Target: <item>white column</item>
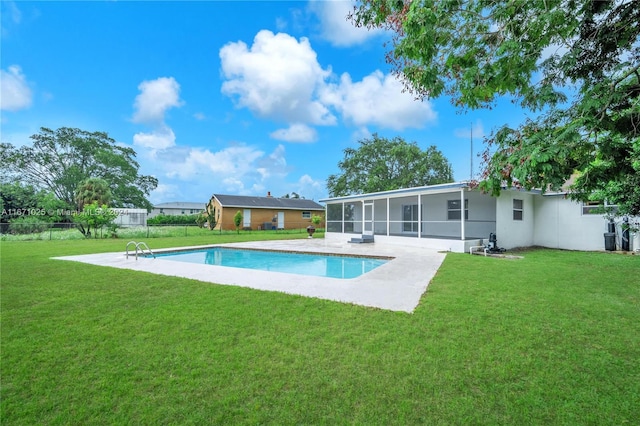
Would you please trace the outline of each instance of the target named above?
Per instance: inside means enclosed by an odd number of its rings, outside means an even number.
[[[422,194],[418,194],[418,238],[421,238],[422,230]]]
[[[461,236],[461,240],[465,241],[465,192],[464,188],[461,188]]]
[[[345,213],[344,206],[345,208],[345,204],[343,201],[341,205],[342,205],[341,224],[341,233],[344,233],[345,228],[344,225],[345,218],[344,217]]]
[[[387,236],[391,235],[390,234],[390,204],[388,196],[386,199],[386,222]]]

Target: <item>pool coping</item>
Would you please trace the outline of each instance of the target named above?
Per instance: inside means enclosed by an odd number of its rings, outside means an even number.
[[[353,244],[317,239],[300,239],[296,240],[277,240],[205,245],[153,250],[157,252],[221,247],[329,254],[344,256],[367,256],[394,257],[390,261],[359,277],[348,279],[318,277],[267,271],[252,270],[212,265],[203,265],[167,260],[161,257],[155,259],[131,256],[126,257],[124,252],[118,252],[58,257],[52,259],[72,261],[192,279],[213,284],[238,286],[267,291],[274,291],[402,312],[413,312],[445,257],[446,254],[432,249],[376,244]]]

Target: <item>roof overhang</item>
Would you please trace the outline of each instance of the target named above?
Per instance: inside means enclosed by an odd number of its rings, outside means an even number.
[[[319,202],[332,203],[350,201],[372,200],[377,199],[396,198],[419,195],[456,192],[462,189],[468,189],[471,184],[467,181],[461,181],[463,182],[458,182],[409,188],[377,192],[364,194],[350,195],[349,196],[320,199]]]

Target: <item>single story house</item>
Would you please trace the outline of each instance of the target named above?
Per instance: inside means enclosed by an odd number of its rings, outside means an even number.
[[[161,203],[154,205],[152,210],[149,215],[149,218],[151,218],[161,214],[166,215],[188,215],[202,213],[205,209],[205,203],[191,202],[168,202],[164,203]]]
[[[311,219],[313,215],[324,216],[324,207],[312,200],[289,198],[280,198],[272,197],[269,192],[266,197],[213,194],[207,208],[211,211],[215,209],[216,224],[214,229],[235,230],[234,217],[239,210],[244,218],[240,228],[257,230],[274,229],[298,229],[305,228],[312,224]]]
[[[498,247],[509,249],[518,247],[535,246],[575,250],[605,250],[605,234],[608,230],[608,222],[604,215],[595,213],[594,206],[576,202],[567,198],[565,193],[545,193],[512,189],[504,189],[498,198],[483,193],[468,182],[452,183],[322,199],[326,206],[326,239],[344,241],[356,234],[362,235],[362,239],[380,242],[419,246],[456,252],[469,252],[470,247],[488,245],[490,233],[496,234]],[[636,247],[640,247],[640,235],[636,235]]]

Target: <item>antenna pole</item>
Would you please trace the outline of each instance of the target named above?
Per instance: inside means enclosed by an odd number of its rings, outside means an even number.
[[[471,122],[470,133],[470,181],[473,180],[473,133],[472,124]]]

